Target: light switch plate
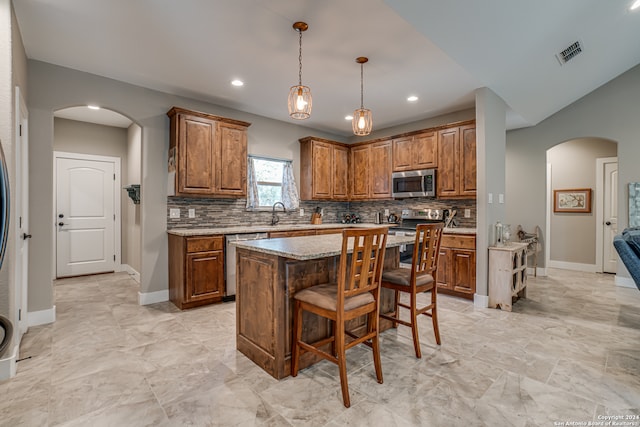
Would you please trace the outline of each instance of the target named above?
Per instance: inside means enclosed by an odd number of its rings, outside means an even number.
[[[491,204],[493,203],[493,193],[488,193],[488,203]]]
[[[171,208],[170,211],[170,218],[173,219],[179,219],[180,217],[180,209],[175,208]]]
[[[299,216],[302,217],[304,216],[304,208],[300,208],[299,211]]]
[[[471,213],[470,209],[465,209],[464,212],[464,216],[465,218],[469,218],[471,217]]]
[[[195,218],[195,209],[191,208],[188,211],[188,217],[191,218]]]
[[[499,203],[502,204],[504,203],[504,194],[499,194]]]

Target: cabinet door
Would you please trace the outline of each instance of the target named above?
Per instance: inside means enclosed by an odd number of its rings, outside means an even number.
[[[392,194],[392,185],[391,181],[392,165],[392,148],[391,141],[385,141],[371,144],[370,159],[370,175],[371,179],[370,194],[370,198],[378,199],[381,198],[391,198]]]
[[[332,196],[332,182],[331,178],[332,170],[332,155],[333,149],[332,145],[316,141],[312,141],[312,187],[313,191],[312,196],[313,199],[330,199]]]
[[[405,137],[401,138],[393,139],[393,172],[412,170],[413,166],[412,158],[413,154],[412,152],[414,143],[413,141],[413,137]]]
[[[453,279],[452,288],[454,291],[473,295],[475,292],[475,251],[463,250],[453,250],[452,255]]]
[[[460,143],[461,147],[460,152],[460,174],[459,195],[476,197],[477,166],[476,153],[476,129],[474,125],[460,127]]]
[[[459,195],[458,185],[459,181],[459,169],[457,166],[460,157],[459,150],[459,128],[444,129],[438,132],[438,169],[436,178],[438,191],[436,196],[441,197],[455,196]]]
[[[187,195],[191,194],[200,195],[210,195],[216,193],[216,155],[217,151],[216,140],[216,122],[200,117],[181,114],[178,117],[178,192]]]
[[[227,195],[241,197],[246,196],[247,151],[246,128],[226,123],[219,123],[218,132],[220,143],[220,147],[219,162],[217,166],[218,172],[218,183],[217,192],[221,195]]]
[[[351,178],[352,182],[351,191],[351,199],[367,199],[369,196],[369,161],[370,145],[363,145],[351,149]]]
[[[436,281],[438,288],[452,289],[451,282],[452,284],[451,272],[451,249],[442,247],[441,246],[439,254],[437,272]]]
[[[412,156],[413,162],[412,169],[421,169],[434,168],[438,166],[437,157],[437,139],[435,131],[417,135],[413,136],[413,152]]]
[[[348,174],[349,176],[348,165],[349,150],[347,147],[337,146],[333,146],[333,171],[332,175],[333,183],[333,199],[340,200],[347,200],[349,195],[348,192]]]
[[[206,300],[210,302],[215,302],[222,299],[224,292],[224,254],[222,250],[212,251],[190,253],[186,255],[186,283],[185,302],[194,302],[202,300]]]

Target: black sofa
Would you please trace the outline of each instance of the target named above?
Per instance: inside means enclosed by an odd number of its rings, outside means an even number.
[[[621,234],[614,237],[613,244],[619,254],[622,261],[629,272],[637,287],[640,291],[640,227],[636,227],[634,228],[627,228]]]

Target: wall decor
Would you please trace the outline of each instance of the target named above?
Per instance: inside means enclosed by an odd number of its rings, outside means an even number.
[[[554,190],[554,213],[591,213],[591,188],[585,189],[572,189]]]

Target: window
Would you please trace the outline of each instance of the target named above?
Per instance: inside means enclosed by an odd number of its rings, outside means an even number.
[[[299,199],[293,175],[292,161],[249,156],[248,173],[247,209],[252,209],[271,208],[275,202],[283,202],[287,210],[297,209],[299,206]]]
[[[282,195],[283,173],[284,161],[257,158],[253,158],[255,175],[259,202],[258,207],[270,207],[277,202],[282,201]]]

